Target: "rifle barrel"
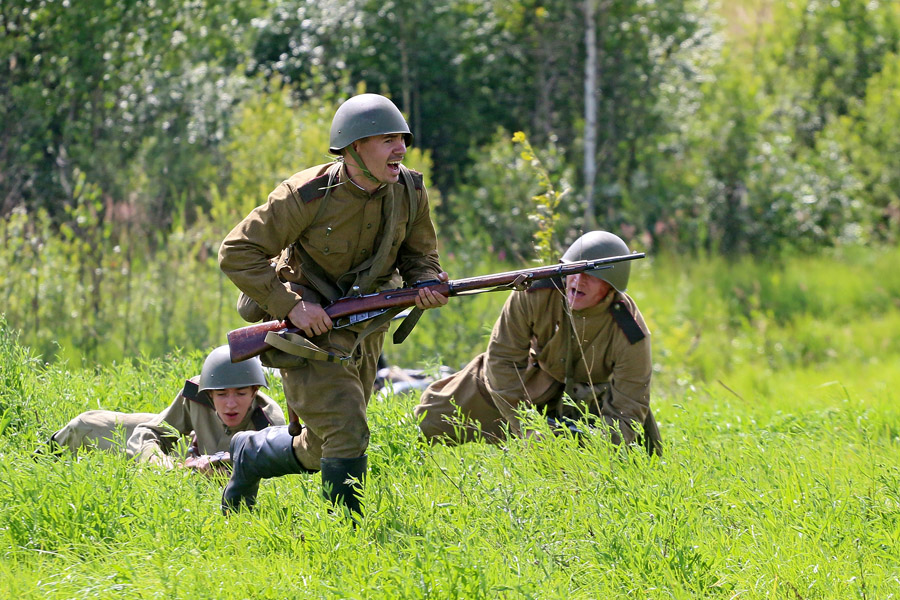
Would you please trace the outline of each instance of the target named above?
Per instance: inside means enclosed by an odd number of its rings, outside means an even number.
[[[519,276],[524,276],[528,282],[575,274],[586,271],[610,268],[616,263],[645,258],[645,253],[632,253],[632,254],[592,260],[576,261],[568,263],[510,271],[450,281],[451,295],[466,291],[512,284]]]
[[[610,268],[616,263],[644,258],[644,252],[626,255],[589,260],[511,271],[442,282],[429,283],[428,287],[441,295],[454,296],[472,290],[508,289],[517,282],[525,284],[558,276],[565,276],[592,270]],[[365,312],[414,306],[419,290],[424,286],[420,285],[359,296],[341,298],[325,307],[325,311],[332,320]],[[298,328],[286,321],[275,320],[244,327],[230,331],[227,335],[232,362],[239,362],[259,355],[272,347],[264,341],[268,332],[299,332]]]

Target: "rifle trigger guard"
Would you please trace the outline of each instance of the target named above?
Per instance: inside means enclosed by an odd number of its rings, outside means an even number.
[[[509,284],[509,287],[516,291],[525,291],[531,286],[532,282],[529,274],[519,274],[514,281]]]

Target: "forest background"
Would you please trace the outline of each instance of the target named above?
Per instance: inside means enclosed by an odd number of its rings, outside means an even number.
[[[471,276],[501,263],[524,266],[537,258],[535,232],[551,257],[584,230],[599,226],[619,233],[636,250],[680,258],[753,256],[766,261],[854,246],[894,246],[900,229],[900,7],[896,2],[748,0],[717,5],[701,0],[623,2],[554,0],[388,0],[256,0],[236,3],[14,0],[0,5],[0,272],[2,311],[25,343],[46,360],[66,359],[87,365],[217,345],[226,331],[241,324],[233,309],[237,291],[216,268],[216,253],[223,236],[279,182],[302,167],[325,162],[329,121],[340,100],[364,90],[390,95],[408,117],[417,141],[406,163],[426,173],[446,269],[455,277]],[[440,347],[443,360],[458,367],[482,341],[484,331],[468,334],[472,323],[491,322],[490,306],[423,330],[408,346],[389,349],[396,362],[412,363]]]

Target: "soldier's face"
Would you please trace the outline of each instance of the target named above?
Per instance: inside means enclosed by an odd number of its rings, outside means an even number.
[[[252,387],[234,388],[230,388],[218,390],[209,390],[216,412],[221,420],[226,426],[233,427],[238,426],[244,419],[258,390],[258,386],[250,386]]]
[[[594,306],[604,299],[612,288],[607,282],[584,273],[577,273],[579,274],[566,276],[566,294],[568,303],[572,310],[583,310]]]
[[[355,142],[357,152],[371,173],[382,183],[398,183],[400,174],[400,163],[405,156],[406,150],[405,138],[402,134],[375,135]]]

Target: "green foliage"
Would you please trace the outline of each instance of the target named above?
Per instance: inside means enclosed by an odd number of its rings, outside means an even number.
[[[508,257],[520,261],[534,257],[536,241],[541,245],[541,258],[553,246],[552,236],[560,237],[561,222],[568,225],[581,210],[575,203],[559,205],[564,192],[572,175],[560,147],[552,143],[536,151],[529,146],[518,152],[508,132],[501,129],[496,132],[494,142],[487,148],[473,155],[473,165],[465,182],[448,198],[442,220],[442,235],[451,252],[462,254],[482,254],[486,249],[502,261]],[[536,240],[536,231],[541,232]]]
[[[894,273],[898,249],[879,251],[849,251],[826,257],[799,257],[779,263],[757,261],[747,258],[734,263],[711,259],[693,261],[688,268],[678,255],[653,256],[651,269],[636,269],[630,289],[652,331],[665,330],[661,337],[654,335],[654,353],[675,370],[671,375],[686,382],[715,380],[721,374],[750,365],[761,365],[770,372],[847,361],[879,361],[898,352],[892,331],[900,324],[895,313],[900,282]]]
[[[334,158],[328,152],[328,135],[334,109],[331,101],[314,100],[300,106],[293,99],[289,89],[276,80],[269,82],[268,88],[262,88],[240,105],[235,112],[235,123],[224,155],[230,166],[230,176],[221,196],[215,201],[211,216],[216,224],[237,223],[255,207],[265,202],[267,195],[282,181],[301,169],[329,162]]]
[[[783,116],[800,143],[813,147],[817,134],[834,118],[847,114],[851,106],[865,98],[868,80],[884,68],[886,56],[897,52],[900,41],[900,6],[892,2],[866,2],[859,0],[840,2],[814,1],[772,3],[772,20],[761,29],[764,39],[773,43],[759,46],[759,55],[754,57],[766,82],[767,93],[785,101]]]
[[[0,183],[3,215],[22,203],[30,210],[44,208],[54,216],[60,202],[72,196],[76,171],[81,171],[115,203],[137,207],[155,223],[166,223],[163,216],[185,198],[202,204],[210,178],[210,155],[226,133],[229,109],[243,87],[243,76],[235,69],[243,61],[245,45],[243,25],[260,9],[260,3],[172,2],[115,2],[96,0],[69,3],[43,0],[5,2],[0,10],[0,54],[4,57],[0,64],[0,119],[6,124],[0,133],[4,170]],[[146,187],[135,188],[131,175],[140,164]]]
[[[900,130],[900,73],[900,55],[895,53],[886,55],[883,70],[869,79],[863,99],[852,104],[848,113],[830,122],[823,131],[818,145],[827,149],[839,147],[853,167],[853,171],[863,187],[863,193],[858,195],[874,213],[871,223],[863,221],[861,229],[865,232],[871,232],[876,239],[896,242],[900,233],[900,141],[895,134]]]
[[[513,137],[513,142],[523,147],[520,155],[522,159],[529,162],[536,176],[542,193],[532,197],[533,209],[528,216],[534,225],[534,250],[539,261],[544,264],[555,262],[560,257],[560,248],[554,242],[554,237],[560,218],[558,210],[561,199],[569,192],[571,188],[565,188],[560,191],[554,187],[550,174],[536,154],[527,138],[523,132],[516,132]]]
[[[146,355],[159,356],[175,348],[205,348],[222,343],[225,331],[235,322],[233,287],[218,270],[215,258],[221,234],[212,237],[206,229],[181,230],[150,239],[129,228],[117,235],[99,217],[94,188],[87,184],[68,210],[70,218],[59,236],[54,232],[50,216],[43,211],[32,217],[19,210],[0,225],[0,237],[5,243],[0,249],[1,281],[4,291],[3,311],[10,325],[20,331],[30,347],[45,360],[64,359],[93,364]],[[154,257],[154,244],[166,247],[165,261]]]
[[[0,314],[0,436],[12,436],[23,429],[24,421],[27,417],[27,410],[34,398],[34,374],[36,359],[31,355],[30,350],[19,343],[19,334],[8,326],[5,315]]]
[[[825,79],[841,75],[820,64],[806,64],[797,56],[809,52],[831,52],[820,47],[834,42],[809,31],[828,28],[835,18],[834,11],[810,2],[808,13],[791,3],[774,3],[777,7],[770,16],[760,7],[758,22],[742,42],[723,52],[719,63],[710,63],[707,72],[713,76],[699,87],[702,94],[688,114],[680,135],[671,137],[672,162],[651,153],[647,161],[656,167],[657,180],[647,180],[646,187],[674,199],[652,211],[644,199],[637,202],[637,212],[656,221],[645,221],[657,244],[666,247],[689,247],[730,254],[776,255],[788,249],[814,251],[824,247],[865,242],[875,229],[877,214],[866,189],[864,175],[845,150],[846,140],[852,140],[851,128],[863,126],[858,120],[843,130],[844,138],[818,133],[829,120],[838,118],[837,106],[851,106],[860,99],[851,92],[860,87],[847,81],[833,91],[844,96],[828,115],[810,116],[825,107],[807,87],[822,85]],[[885,15],[874,8],[871,17],[877,21]],[[853,3],[843,2],[841,10]]]
[[[890,181],[893,165],[880,154],[891,147],[871,133],[884,130],[884,94],[897,87],[897,79],[889,74],[900,39],[900,13],[896,3],[872,3],[853,0],[835,3],[820,2],[750,3],[758,6],[758,23],[709,70],[715,76],[703,85],[704,97],[686,129],[688,151],[678,159],[687,178],[672,170],[671,179],[678,198],[670,217],[661,228],[682,246],[696,234],[699,246],[715,252],[773,254],[790,247],[810,252],[822,247],[865,241],[871,236],[889,240],[896,228],[891,193],[873,193],[880,181]],[[860,109],[872,103],[873,109]]]
[[[439,166],[435,174],[438,187],[449,191],[466,162],[469,150],[488,140],[498,124],[515,125],[509,117],[510,90],[500,90],[499,77],[513,81],[501,63],[510,49],[498,31],[490,2],[462,0],[392,0],[387,3],[368,0],[325,0],[313,3],[300,0],[273,1],[269,16],[256,22],[259,32],[251,68],[268,76],[279,73],[306,99],[334,86],[346,93],[354,92],[361,82],[368,90],[390,96],[406,115],[418,146],[428,150]]]
[[[465,223],[465,238],[512,256],[529,257],[528,224],[512,223],[509,249],[495,246],[497,226],[513,220],[518,201],[501,201],[495,181],[509,183],[514,194],[527,187],[499,169],[514,162],[493,136],[499,131],[524,131],[545,158],[551,179],[564,176],[577,198],[583,195],[576,166],[584,164],[585,4],[568,0],[393,0],[253,1],[236,4],[152,2],[118,4],[97,0],[75,3],[18,0],[0,5],[0,121],[0,214],[7,218],[17,207],[55,227],[70,225],[65,207],[88,191],[95,220],[134,262],[129,245],[136,237],[148,240],[143,254],[193,226],[225,230],[293,170],[328,159],[320,147],[330,113],[340,98],[367,89],[388,95],[404,110],[415,134],[440,221]],[[595,221],[642,248],[763,255],[872,241],[896,241],[898,231],[896,104],[900,14],[897,2],[744,0],[716,5],[705,0],[596,3],[597,59],[597,126]],[[560,238],[573,238],[582,226],[578,212],[563,204]],[[440,195],[473,196],[472,202],[440,204]]]

